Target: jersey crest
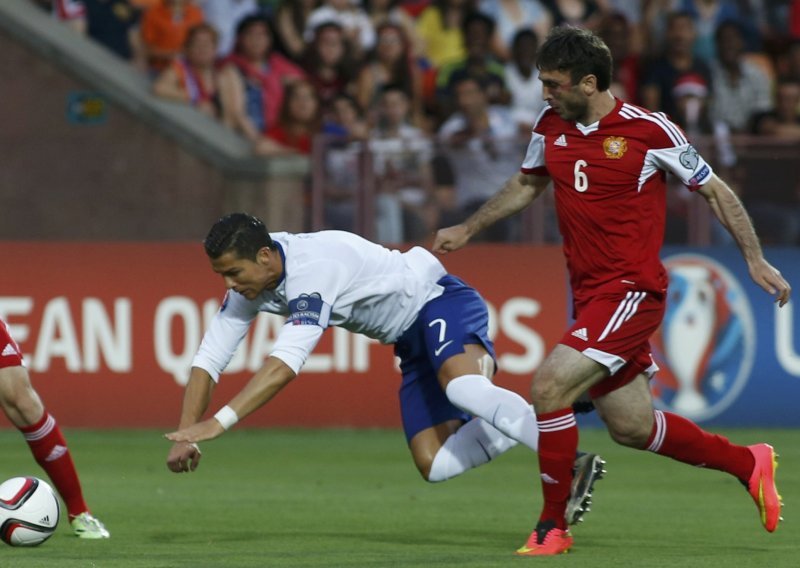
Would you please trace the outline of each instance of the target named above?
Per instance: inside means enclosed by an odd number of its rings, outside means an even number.
[[[610,136],[603,141],[603,147],[606,157],[612,159],[618,159],[622,158],[628,149],[627,141],[624,137]]]

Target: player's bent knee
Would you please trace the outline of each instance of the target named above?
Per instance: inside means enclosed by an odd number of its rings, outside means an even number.
[[[535,406],[542,404],[549,405],[563,396],[563,394],[560,390],[557,382],[554,378],[547,375],[543,376],[537,375],[531,385],[531,399]]]
[[[432,464],[432,460],[417,459],[415,455],[415,465],[418,471],[422,477],[425,481],[430,481],[430,475]]]
[[[425,450],[428,448],[419,449],[421,448],[412,448],[412,456],[415,466],[422,477],[426,481],[431,481],[431,472],[435,455]]]
[[[31,385],[24,368],[4,368],[0,393],[0,405],[5,413],[17,426],[33,424],[39,420],[44,412],[44,408],[38,395]]]
[[[625,406],[615,405],[609,405],[605,397],[596,402],[596,409],[599,416],[606,425],[611,438],[621,445],[637,449],[642,449],[646,447],[653,428],[652,407],[643,407],[633,404]]]
[[[645,447],[650,434],[649,430],[641,425],[628,423],[629,424],[617,425],[608,424],[608,430],[610,435],[615,442],[621,445],[637,449],[641,449]]]

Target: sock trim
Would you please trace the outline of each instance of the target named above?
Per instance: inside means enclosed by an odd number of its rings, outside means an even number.
[[[37,441],[42,439],[49,435],[52,432],[56,425],[55,419],[47,413],[45,413],[45,418],[37,424],[32,426],[33,430],[21,429],[24,437],[27,441]]]
[[[542,420],[537,420],[537,425],[540,432],[553,432],[570,428],[577,425],[576,424],[574,413],[570,412],[568,414],[554,418]]]
[[[651,435],[652,439],[646,449],[649,451],[657,453],[660,450],[666,436],[667,427],[666,420],[662,411],[658,410],[654,410],[654,419],[655,419],[653,431]]]

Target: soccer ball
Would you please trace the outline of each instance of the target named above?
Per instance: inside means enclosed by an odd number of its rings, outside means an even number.
[[[48,483],[35,477],[14,477],[0,484],[0,539],[7,544],[13,546],[35,546],[44,542],[55,532],[60,516],[59,501],[54,491]]]

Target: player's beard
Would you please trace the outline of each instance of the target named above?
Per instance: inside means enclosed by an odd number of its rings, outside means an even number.
[[[557,112],[563,120],[584,123],[584,119],[588,116],[588,100],[575,94],[564,96],[558,101],[558,107]]]

